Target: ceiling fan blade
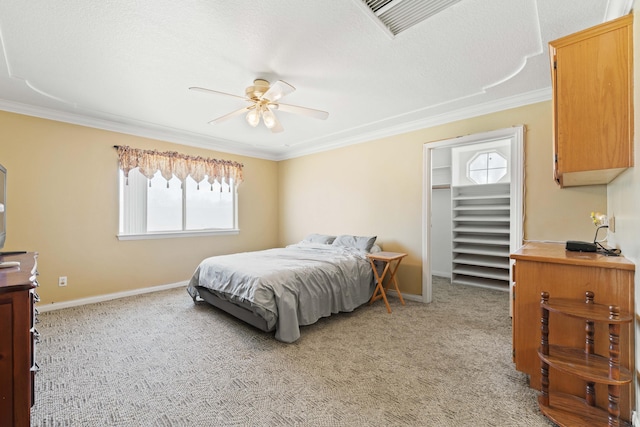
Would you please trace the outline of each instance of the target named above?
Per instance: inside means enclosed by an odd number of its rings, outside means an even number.
[[[275,113],[271,112],[273,117],[272,118],[274,124],[270,129],[272,133],[278,133],[284,131],[283,127],[279,121]],[[263,116],[263,121],[264,119],[264,114]],[[265,124],[266,126],[266,121]]]
[[[241,96],[231,94],[214,90],[200,87],[189,87],[189,90],[197,91],[199,92],[208,93],[227,96],[250,101],[248,98]]]
[[[238,115],[245,113],[249,111],[253,108],[255,108],[255,106],[249,106],[237,110],[212,120],[207,123],[212,124],[218,124]]]
[[[287,95],[295,91],[295,87],[281,80],[279,80],[272,85],[271,85],[269,89],[263,94],[261,98],[274,102]]]
[[[280,111],[302,115],[318,119],[324,120],[328,118],[329,114],[328,112],[314,109],[287,104],[277,103],[279,104],[268,105],[272,108],[276,109]]]

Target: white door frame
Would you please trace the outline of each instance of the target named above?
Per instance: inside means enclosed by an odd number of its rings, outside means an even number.
[[[422,301],[429,304],[432,300],[431,249],[432,193],[432,150],[439,148],[460,146],[506,139],[512,139],[511,150],[510,167],[511,175],[510,179],[511,211],[510,215],[511,233],[510,250],[512,252],[520,248],[523,242],[524,200],[524,125],[512,127],[439,141],[423,144],[423,181],[422,242]],[[513,288],[512,274],[510,270],[510,301]],[[513,262],[509,262],[511,271]]]

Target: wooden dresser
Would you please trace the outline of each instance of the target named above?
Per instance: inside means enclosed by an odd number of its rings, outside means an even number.
[[[36,316],[35,302],[39,299],[35,290],[37,283],[37,253],[32,253],[10,256],[0,256],[0,262],[9,261],[20,261],[20,267],[0,268],[0,426],[26,427],[30,426],[30,413],[34,400],[34,377],[38,368],[35,359],[35,346],[38,334],[35,328]]]
[[[541,342],[541,292],[549,292],[553,297],[584,301],[586,291],[595,293],[595,303],[606,305],[617,305],[622,312],[634,313],[634,277],[635,265],[623,257],[609,257],[594,253],[572,252],[565,250],[565,245],[560,243],[528,243],[510,257],[515,260],[514,270],[513,355],[516,369],[529,375],[531,388],[541,389],[541,367],[537,352]],[[557,313],[551,313],[549,320],[549,343],[580,348],[585,346],[585,322],[579,318],[562,317]],[[584,397],[586,384],[581,379],[552,370],[549,380],[552,390]],[[634,373],[634,330],[630,324],[621,325],[620,338],[620,365]],[[631,420],[631,411],[634,407],[634,387],[625,387],[621,390],[620,401],[621,419]],[[595,352],[602,355],[608,354],[609,346],[608,329],[606,325],[595,325]],[[598,407],[607,408],[607,388],[598,384],[596,388],[596,403]]]

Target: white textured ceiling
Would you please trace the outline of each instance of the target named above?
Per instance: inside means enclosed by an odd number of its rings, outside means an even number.
[[[630,0],[464,0],[392,38],[380,28],[359,0],[302,1],[298,0],[180,0],[1,0],[0,5],[0,34],[3,51],[0,60],[0,109],[267,159],[283,159],[550,98],[550,84],[547,42],[628,12]],[[187,90],[193,85],[239,95],[257,78],[285,81],[298,88],[281,102],[329,111],[329,119],[323,121],[277,111],[285,132],[273,134],[262,125],[251,128],[241,115],[214,126],[206,122],[246,105],[242,100]]]

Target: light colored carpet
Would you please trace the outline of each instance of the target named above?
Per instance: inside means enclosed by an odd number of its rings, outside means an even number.
[[[196,305],[182,288],[97,304],[43,313],[38,328],[43,338],[36,351],[41,370],[36,377],[36,404],[32,410],[32,426],[485,426],[552,426],[538,411],[535,391],[527,387],[526,376],[516,371],[511,360],[511,321],[508,315],[508,293],[477,288],[452,286],[444,280],[434,281],[434,303],[427,305],[410,301],[403,307],[396,298],[391,298],[393,313],[388,315],[381,300],[350,313],[338,314],[301,329],[301,338],[294,344],[284,344],[204,303]]]

